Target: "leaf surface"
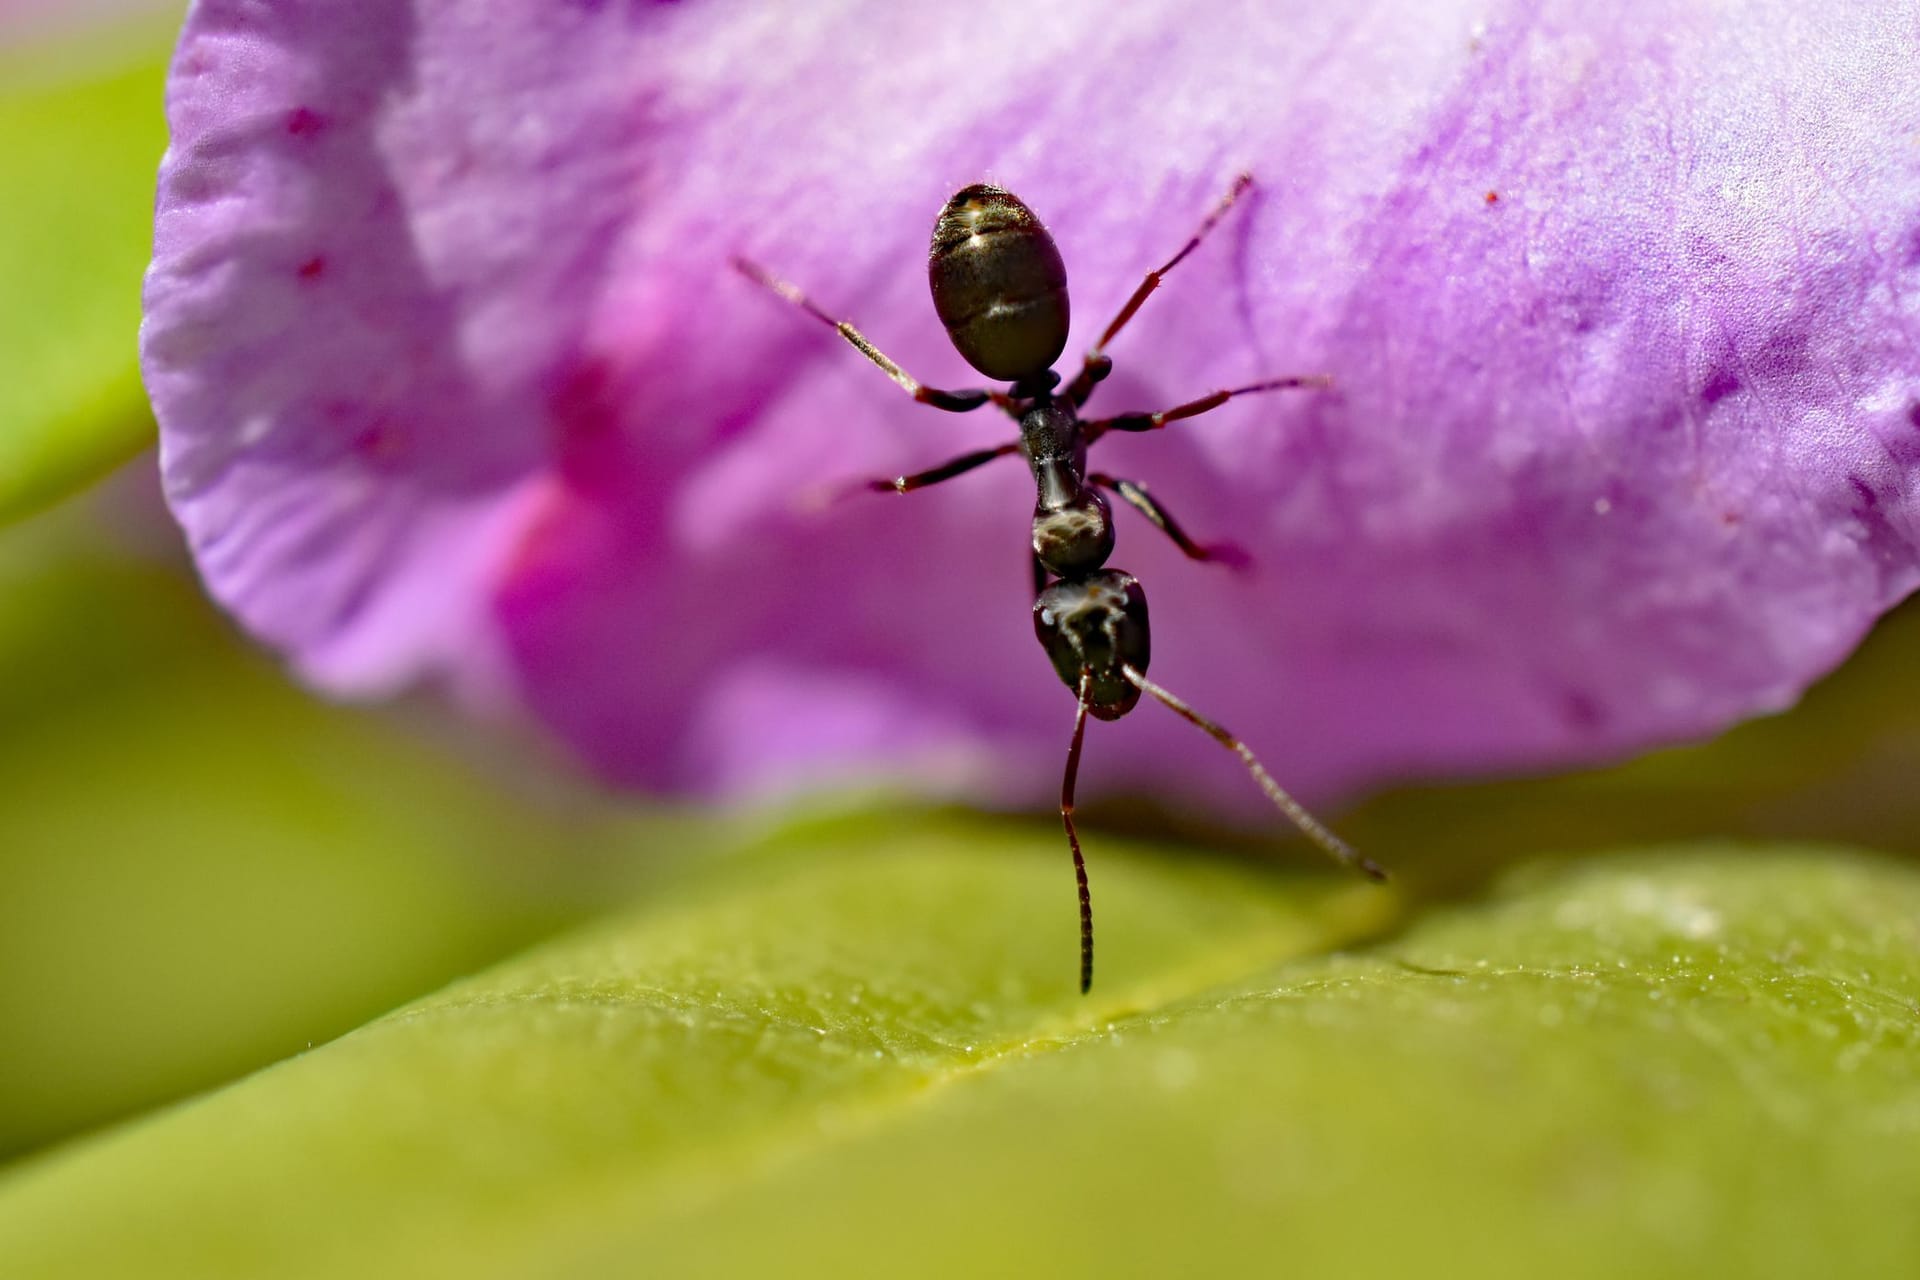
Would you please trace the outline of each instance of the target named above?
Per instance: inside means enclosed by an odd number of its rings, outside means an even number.
[[[1325,954],[1391,925],[1397,900],[1365,886],[1290,878],[1098,837],[1092,850],[1103,966],[1091,999],[1074,994],[1071,885],[1052,831],[968,820],[897,819],[796,829],[636,912],[537,950],[237,1085],[24,1167],[0,1187],[0,1273],[17,1274],[457,1276],[1053,1271],[1109,1274],[1275,1267],[1306,1274],[1643,1275],[1895,1274],[1920,1252],[1920,875],[1842,850],[1699,846],[1528,868],[1480,902],[1441,909],[1357,952]]]

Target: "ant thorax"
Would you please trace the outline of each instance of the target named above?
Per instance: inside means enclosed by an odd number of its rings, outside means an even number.
[[[1022,448],[1030,463],[1036,465],[1043,460],[1071,461],[1076,471],[1084,470],[1086,446],[1077,415],[1070,402],[1045,395],[1035,399],[1019,417]]]
[[[1071,403],[1043,395],[1021,413],[1021,449],[1028,461],[1037,488],[1031,533],[1032,551],[1050,575],[1077,579],[1100,568],[1111,554],[1115,540],[1110,508],[1104,497],[1086,482],[1087,445]]]
[[[1043,502],[1036,506],[1032,525],[1031,546],[1041,565],[1053,576],[1077,580],[1100,569],[1113,551],[1115,540],[1111,510],[1105,498],[1090,486],[1082,485],[1056,502]],[[1066,477],[1058,475],[1051,478],[1064,482]]]

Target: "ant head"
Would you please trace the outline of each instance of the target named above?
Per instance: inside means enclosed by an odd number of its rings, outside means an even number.
[[[1055,581],[1042,590],[1033,607],[1035,632],[1063,682],[1078,693],[1083,670],[1088,673],[1088,711],[1097,718],[1109,721],[1123,716],[1138,703],[1142,691],[1121,672],[1124,664],[1144,674],[1150,658],[1150,637],[1145,595],[1136,578],[1120,570],[1100,570],[1078,580]]]
[[[959,353],[979,372],[998,381],[1021,382],[1048,371],[1065,348],[1070,317],[1064,265],[1050,234],[1024,203],[1003,188],[977,183],[958,192],[944,205],[933,230],[928,276],[936,309]]]
[[[1036,505],[1032,527],[1032,548],[1049,573],[1062,578],[1081,578],[1100,568],[1113,551],[1115,539],[1110,507],[1103,496],[1091,486],[1082,485],[1065,501]]]

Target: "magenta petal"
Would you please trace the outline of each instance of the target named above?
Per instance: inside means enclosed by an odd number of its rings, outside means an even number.
[[[741,790],[879,773],[1035,800],[1053,790],[1073,707],[1032,638],[1022,546],[1032,488],[1015,462],[907,498],[809,504],[824,485],[922,467],[1013,434],[1004,418],[920,409],[828,332],[726,269],[744,251],[801,283],[929,383],[975,385],[933,318],[923,272],[930,219],[949,191],[987,175],[1019,192],[1053,227],[1074,284],[1077,350],[1245,167],[1260,185],[1123,334],[1095,410],[1158,407],[1279,372],[1332,372],[1336,391],[1249,398],[1158,435],[1101,442],[1100,467],[1147,483],[1198,536],[1246,546],[1250,574],[1191,564],[1125,510],[1115,563],[1141,575],[1154,609],[1156,677],[1250,738],[1283,778],[1311,792],[1404,774],[1566,763],[1702,733],[1791,700],[1917,580],[1911,493],[1919,450],[1920,30],[1884,5],[1488,4],[971,6],[967,13],[863,3],[752,7],[432,0],[409,5],[203,0],[191,15],[176,68],[145,343],[171,493],[214,593],[325,687],[365,692],[432,675],[518,697],[607,776],[652,786]],[[1151,708],[1090,735],[1087,781],[1246,794],[1246,780],[1174,718]]]

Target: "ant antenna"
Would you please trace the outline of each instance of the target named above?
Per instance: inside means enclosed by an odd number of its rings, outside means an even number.
[[[1063,779],[1060,813],[1071,848],[1078,891],[1081,939],[1080,991],[1083,996],[1090,991],[1093,968],[1093,929],[1090,890],[1084,859],[1073,819],[1075,786],[1088,709],[1088,694],[1092,677],[1092,670],[1083,666],[1079,683],[1077,712]]]
[[[1205,732],[1239,756],[1265,794],[1307,837],[1338,862],[1351,867],[1374,881],[1384,881],[1389,878],[1385,869],[1358,853],[1317,820],[1276,782],[1246,745],[1222,726],[1204,717],[1175,695],[1146,678],[1144,674],[1130,664],[1123,664],[1122,672],[1129,681]],[[1083,676],[1082,695],[1084,704],[1085,680]]]

